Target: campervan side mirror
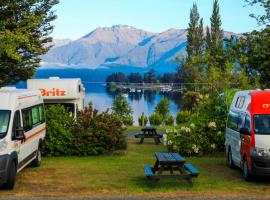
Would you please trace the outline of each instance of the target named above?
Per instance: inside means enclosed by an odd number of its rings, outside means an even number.
[[[16,127],[14,139],[17,140],[21,140],[25,139],[24,129],[21,127],[17,128]]]
[[[240,130],[240,134],[245,135],[250,135],[250,130],[249,132],[248,128],[241,128]]]

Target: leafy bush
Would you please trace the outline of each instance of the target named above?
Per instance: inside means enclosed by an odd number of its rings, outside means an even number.
[[[182,112],[177,112],[176,120],[176,124],[179,125],[185,123],[187,123],[190,119],[191,115],[192,114],[187,111],[180,111]]]
[[[165,122],[165,125],[169,126],[173,126],[174,124],[174,117],[171,115],[166,118],[164,124]]]
[[[44,148],[45,155],[58,156],[66,156],[73,155],[80,156],[101,154],[113,151],[127,148],[127,144],[123,133],[124,131],[122,120],[119,116],[105,112],[99,114],[97,110],[93,109],[91,106],[83,111],[79,112],[76,123],[73,118],[63,106],[51,106],[46,109],[47,127],[47,131]]]
[[[118,116],[122,120],[125,125],[131,125],[133,124],[133,120],[132,113],[133,113],[132,109],[129,104],[125,97],[121,96],[123,95],[118,95],[114,100],[112,104],[112,108],[111,108],[114,114]]]
[[[161,101],[157,104],[154,110],[156,114],[157,113],[160,114],[162,117],[162,121],[164,121],[170,113],[169,102],[169,100],[165,97],[163,97]]]
[[[162,115],[158,114],[160,113],[153,112],[151,116],[149,118],[150,124],[154,126],[158,126],[161,125],[163,120]]]
[[[72,153],[74,136],[73,135],[73,118],[65,108],[64,106],[54,105],[50,106],[46,106],[46,137],[44,143],[44,151],[45,155],[58,155],[56,156],[65,155],[71,155]]]
[[[172,151],[177,151],[183,154],[188,155],[196,155],[210,152],[219,151],[217,152],[224,151],[225,133],[226,122],[227,114],[227,106],[223,98],[224,97],[212,95],[211,98],[207,95],[204,95],[200,104],[193,113],[185,112],[181,112],[177,114],[177,122],[180,126],[174,129],[166,131],[168,132],[167,141],[168,149]],[[189,123],[187,122],[191,123],[188,127],[180,125]]]
[[[126,142],[123,133],[124,129],[122,126],[123,124],[121,119],[118,115],[111,114],[107,111],[99,114],[98,111],[90,107],[79,113],[75,127],[74,135],[75,135],[74,147],[78,155],[94,155],[106,153],[112,151],[122,149],[127,147]]]
[[[198,92],[189,91],[185,93],[182,100],[182,109],[185,111],[193,112],[198,107],[202,101],[203,99],[203,95],[202,95]]]
[[[138,118],[138,121],[140,126],[144,126],[148,123],[148,119],[146,115],[145,115],[143,111],[142,115]]]
[[[220,149],[220,144],[224,142],[223,135],[214,122],[210,122],[207,126],[200,124],[199,125],[191,124],[188,127],[182,126],[172,129],[167,130],[167,146],[170,151],[175,151],[187,156],[196,155],[200,155],[206,153],[217,151],[223,151],[223,148]]]

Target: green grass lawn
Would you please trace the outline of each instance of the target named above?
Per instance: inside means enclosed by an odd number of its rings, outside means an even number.
[[[243,195],[270,195],[270,181],[266,182],[259,181],[255,182],[245,182],[242,177],[240,170],[232,170],[227,167],[225,157],[201,157],[187,158],[187,161],[198,167],[201,173],[198,178],[193,179],[194,186],[190,187],[184,180],[162,180],[156,184],[146,178],[144,174],[143,164],[148,164],[153,165],[155,161],[154,152],[159,151],[166,151],[165,147],[161,145],[155,145],[151,139],[146,140],[142,145],[139,145],[137,140],[129,139],[127,151],[112,155],[85,157],[60,157],[44,158],[42,166],[38,168],[32,168],[28,167],[18,174],[16,188],[11,191],[0,190],[0,195],[33,196],[67,196],[104,195],[154,195],[158,194],[175,195],[187,194],[192,195],[204,194]],[[139,128],[131,128],[129,134]]]

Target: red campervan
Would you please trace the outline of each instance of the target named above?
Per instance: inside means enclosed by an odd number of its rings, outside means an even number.
[[[229,111],[226,130],[226,140],[225,145],[228,158],[228,162],[231,167],[237,166],[244,170],[243,171],[244,179],[249,180],[252,175],[256,175],[263,176],[270,175],[270,91],[251,90],[249,91],[241,91],[236,93]]]

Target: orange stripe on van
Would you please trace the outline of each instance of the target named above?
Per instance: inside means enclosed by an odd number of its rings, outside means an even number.
[[[38,95],[32,95],[30,96],[24,96],[18,98],[20,99],[24,99],[34,97]]]
[[[39,130],[33,134],[27,137],[25,140],[26,141],[34,137],[39,134],[45,130],[47,129],[45,128],[43,128]]]

